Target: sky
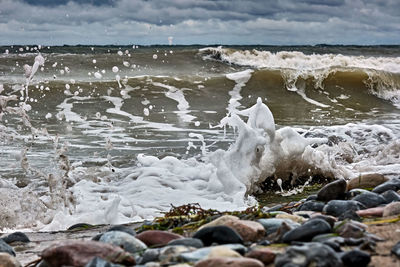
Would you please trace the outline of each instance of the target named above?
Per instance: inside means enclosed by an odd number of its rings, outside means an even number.
[[[69,44],[104,45],[108,44],[123,45],[136,44],[140,45],[161,44],[225,44],[248,45],[252,44],[273,45],[353,44],[362,45],[385,44],[400,44],[400,0],[258,0],[241,1],[237,0],[68,0],[0,0],[0,45],[24,44],[58,45]]]

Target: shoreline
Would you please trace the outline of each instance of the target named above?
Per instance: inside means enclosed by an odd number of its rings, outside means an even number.
[[[399,199],[389,204],[382,204],[375,207],[364,208],[373,197],[363,200],[360,196],[374,193],[359,188],[368,186],[372,183],[377,183],[373,191],[392,181],[375,180],[370,176],[359,180],[355,188],[348,190],[355,181],[347,181],[343,190],[343,181],[337,180],[325,185],[315,195],[307,193],[308,197],[304,200],[281,203],[272,207],[251,207],[244,211],[222,212],[214,210],[204,210],[197,204],[190,204],[177,207],[172,206],[171,210],[162,217],[158,217],[151,221],[137,222],[119,225],[96,225],[78,224],[73,226],[68,230],[48,232],[23,232],[30,241],[10,243],[16,254],[16,259],[24,266],[39,266],[40,255],[54,246],[61,246],[69,242],[92,242],[108,233],[114,233],[120,231],[132,231],[132,235],[146,244],[144,249],[130,254],[135,256],[136,263],[143,261],[149,251],[157,250],[161,254],[166,248],[173,247],[182,251],[171,252],[173,256],[169,255],[167,260],[161,256],[154,261],[154,265],[146,265],[146,261],[142,266],[171,266],[175,264],[182,266],[213,266],[211,265],[197,265],[205,261],[211,264],[215,259],[226,258],[233,260],[245,261],[250,258],[262,263],[266,266],[281,266],[280,261],[284,257],[291,257],[287,253],[302,246],[318,246],[310,249],[328,249],[329,254],[334,252],[332,262],[338,260],[346,261],[346,254],[360,253],[359,257],[365,260],[356,266],[400,266],[400,254],[396,257],[390,250],[400,241],[400,179],[395,179],[393,188],[399,188],[398,190],[384,189],[383,196],[387,191]],[[182,240],[191,239],[205,228],[229,227],[239,234],[240,242],[240,249],[235,245],[220,240],[196,249],[189,246],[174,246],[164,241],[160,243],[161,239],[166,238]],[[349,213],[336,214],[325,207],[336,201],[343,201],[348,204],[355,200],[335,200],[341,199],[344,192],[349,196],[357,193],[356,197],[365,204],[362,209],[353,210]],[[311,237],[288,239],[288,233],[312,223],[318,223],[317,229],[332,225],[329,229],[317,233],[313,233]],[[212,257],[210,252],[202,258],[184,258],[197,251],[204,250],[208,247],[212,250],[223,249]],[[323,211],[311,211],[317,202],[325,203]],[[279,219],[280,224],[271,233],[272,225]],[[390,206],[395,206],[389,215],[384,210]],[[269,263],[263,261],[267,254],[271,258]],[[162,236],[153,243],[152,236]],[[313,207],[303,209],[304,206]],[[317,263],[323,259],[316,259]],[[362,265],[368,260],[367,265]],[[309,229],[303,229],[306,233]]]

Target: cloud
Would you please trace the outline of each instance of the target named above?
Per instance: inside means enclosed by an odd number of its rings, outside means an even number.
[[[174,43],[187,44],[197,43],[206,44],[222,43],[227,44],[314,44],[318,43],[367,44],[400,44],[400,0],[376,0],[372,1],[354,0],[333,0],[327,1],[311,0],[251,1],[229,0],[80,0],[71,1],[63,0],[27,0],[23,1],[7,0],[0,0],[0,45],[11,44],[129,44],[133,43],[140,44],[168,44],[168,36],[174,36]]]

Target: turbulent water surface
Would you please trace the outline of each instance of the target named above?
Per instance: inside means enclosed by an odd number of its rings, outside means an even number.
[[[46,230],[63,229],[74,223],[119,223],[152,218],[173,205],[197,202],[206,208],[241,209],[256,203],[253,194],[259,192],[259,184],[268,178],[293,179],[318,175],[347,179],[363,173],[379,173],[396,178],[400,172],[400,50],[398,46],[353,47],[331,46],[299,47],[135,47],[28,47],[0,47],[0,207],[0,228],[7,229],[25,228]]]

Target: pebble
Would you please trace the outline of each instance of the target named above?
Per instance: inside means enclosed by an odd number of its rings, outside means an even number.
[[[371,259],[370,255],[367,253],[363,251],[356,249],[354,250],[345,252],[341,257],[341,259],[343,263],[345,266],[349,266],[366,267],[370,263]]]
[[[27,235],[21,232],[17,232],[13,233],[1,238],[2,239],[8,244],[10,244],[14,242],[16,242],[29,243],[30,241]]]
[[[396,215],[400,214],[400,202],[392,202],[384,207],[383,213],[383,217]]]
[[[226,226],[230,227],[236,231],[242,238],[244,242],[255,242],[261,239],[265,236],[265,230],[263,226],[259,223],[254,221],[246,220],[236,220],[225,223]]]
[[[111,263],[101,258],[97,257],[95,257],[89,262],[84,266],[87,267],[123,267],[124,265],[117,264]]]
[[[193,266],[198,267],[216,267],[214,266],[223,267],[264,267],[264,264],[258,260],[250,258],[232,258],[218,257],[214,257],[216,258],[211,258],[199,261]]]
[[[73,230],[83,230],[93,227],[93,225],[85,223],[78,223],[76,224],[75,224],[67,228],[68,231]]]
[[[160,249],[158,259],[163,264],[169,264],[172,262],[177,262],[180,257],[181,254],[185,253],[189,253],[196,250],[195,248],[178,245],[179,246],[167,246]]]
[[[106,258],[111,262],[124,264],[129,266],[135,264],[135,259],[128,253],[119,247],[110,244],[94,241],[89,241],[76,240],[72,241],[64,241],[51,246],[43,250],[41,254],[42,259],[50,266],[84,266],[95,257]]]
[[[247,249],[245,246],[238,244],[226,244],[228,245],[223,245],[212,247],[206,247],[195,250],[194,251],[181,253],[179,256],[180,259],[187,262],[193,262],[201,260],[207,258],[210,254],[213,248],[222,247],[224,247],[234,251],[242,255],[246,253]]]
[[[332,228],[333,228],[334,225],[337,220],[335,217],[328,215],[318,214],[314,214],[310,217],[313,219],[322,219],[329,223]]]
[[[372,216],[378,217],[382,217],[383,215],[384,207],[374,207],[376,208],[372,208],[360,210],[356,211],[357,214],[362,217],[374,217]]]
[[[311,200],[312,201],[307,201],[305,202],[301,205],[299,210],[302,211],[316,211],[321,212],[323,209],[325,205],[325,203],[324,202]]]
[[[285,213],[280,213],[275,216],[275,218],[280,219],[288,219],[294,222],[301,223],[303,223],[307,221],[308,220],[304,218],[304,217],[291,214]]]
[[[8,253],[2,252],[0,252],[0,266],[3,267],[20,267],[21,265],[15,258]]]
[[[344,199],[347,186],[347,182],[343,179],[339,179],[337,180],[332,182],[324,186],[317,194],[317,200],[326,201],[328,201],[338,199]]]
[[[361,238],[363,237],[365,233],[365,229],[363,228],[359,225],[353,222],[348,222],[343,225],[339,227],[336,231],[341,237],[346,238]]]
[[[260,261],[265,265],[267,265],[274,262],[276,255],[273,251],[267,248],[255,248],[246,254],[245,257],[252,258],[256,259]]]
[[[396,178],[398,179],[393,179],[389,180],[384,183],[379,185],[372,190],[372,192],[374,192],[380,194],[385,192],[389,190],[391,190],[396,191],[400,189],[400,178]]]
[[[222,257],[242,257],[242,255],[226,246],[214,246],[216,247],[212,247],[210,252],[207,257],[209,258]]]
[[[204,228],[214,226],[224,225],[228,222],[237,221],[240,219],[238,217],[230,215],[223,215],[208,223],[203,225],[198,229],[200,230]]]
[[[300,226],[300,224],[298,223],[296,223],[288,219],[268,218],[270,219],[259,219],[258,222],[263,226],[265,230],[267,235],[271,234],[277,231],[280,226],[281,226],[283,222],[285,222],[294,228]]]
[[[334,250],[330,247],[321,243],[306,243],[302,246],[289,246],[285,252],[286,253],[278,254],[274,263],[276,267],[283,267],[314,266],[335,267],[342,266],[342,261]]]
[[[283,222],[279,228],[278,227],[277,231],[267,236],[267,239],[272,242],[275,243],[282,243],[283,236],[288,232],[294,229],[296,229],[285,222]]]
[[[16,255],[12,247],[7,244],[3,239],[0,239],[0,252],[4,252],[9,254],[13,256],[17,256]]]
[[[315,236],[320,234],[329,233],[331,232],[331,226],[325,220],[319,219],[313,219],[308,221],[299,227],[292,230],[283,235],[283,237],[282,241],[285,243],[289,243],[293,241],[309,241]]]
[[[337,217],[338,217],[348,211],[355,211],[362,209],[360,208],[364,208],[362,204],[356,201],[352,200],[331,200],[324,206],[323,213]]]
[[[262,225],[257,222],[246,220],[240,220],[238,217],[229,215],[224,215],[206,224],[199,228],[200,229],[207,228],[205,227],[224,225],[229,227],[235,230],[242,238],[244,242],[255,242],[261,239],[265,235],[265,231]]]
[[[221,244],[232,244],[237,243],[241,244],[243,243],[243,239],[242,238],[236,231],[229,227],[221,225],[222,226],[213,226],[204,228],[197,231],[193,236],[193,238],[197,238],[201,240],[205,246],[209,246],[214,243]]]
[[[349,191],[356,188],[366,189],[367,188],[373,188],[387,181],[389,179],[384,176],[380,174],[376,174],[375,173],[371,174],[366,174],[355,177],[351,179],[347,182],[347,190]]]
[[[158,261],[160,253],[160,248],[148,248],[143,254],[141,258],[137,260],[137,263],[140,264],[144,264],[148,262]]]
[[[388,203],[400,201],[400,195],[396,192],[392,190],[389,190],[385,192],[380,195],[386,200],[386,203]]]
[[[366,192],[356,196],[356,197],[352,199],[361,203],[367,208],[371,208],[376,207],[382,204],[385,204],[386,202],[386,201],[383,197],[376,193],[370,192]]]
[[[400,241],[396,243],[391,250],[391,253],[398,257],[400,260]]]
[[[133,236],[136,236],[136,231],[129,227],[122,225],[115,225],[111,227],[106,231],[108,232],[115,231],[119,231],[127,233]]]
[[[126,251],[132,253],[132,254],[144,251],[147,247],[142,241],[138,239],[127,233],[118,231],[111,231],[105,233],[100,237],[99,241],[121,247]]]
[[[179,239],[183,237],[182,236],[177,234],[164,231],[156,230],[148,230],[136,235],[135,237],[140,240],[148,246],[153,246],[151,247],[158,246],[164,246],[168,244],[171,240]]]
[[[182,238],[180,239],[175,239],[170,241],[167,245],[170,246],[175,245],[179,245],[188,246],[196,248],[200,248],[204,247],[204,245],[202,241],[200,239],[196,238]]]

